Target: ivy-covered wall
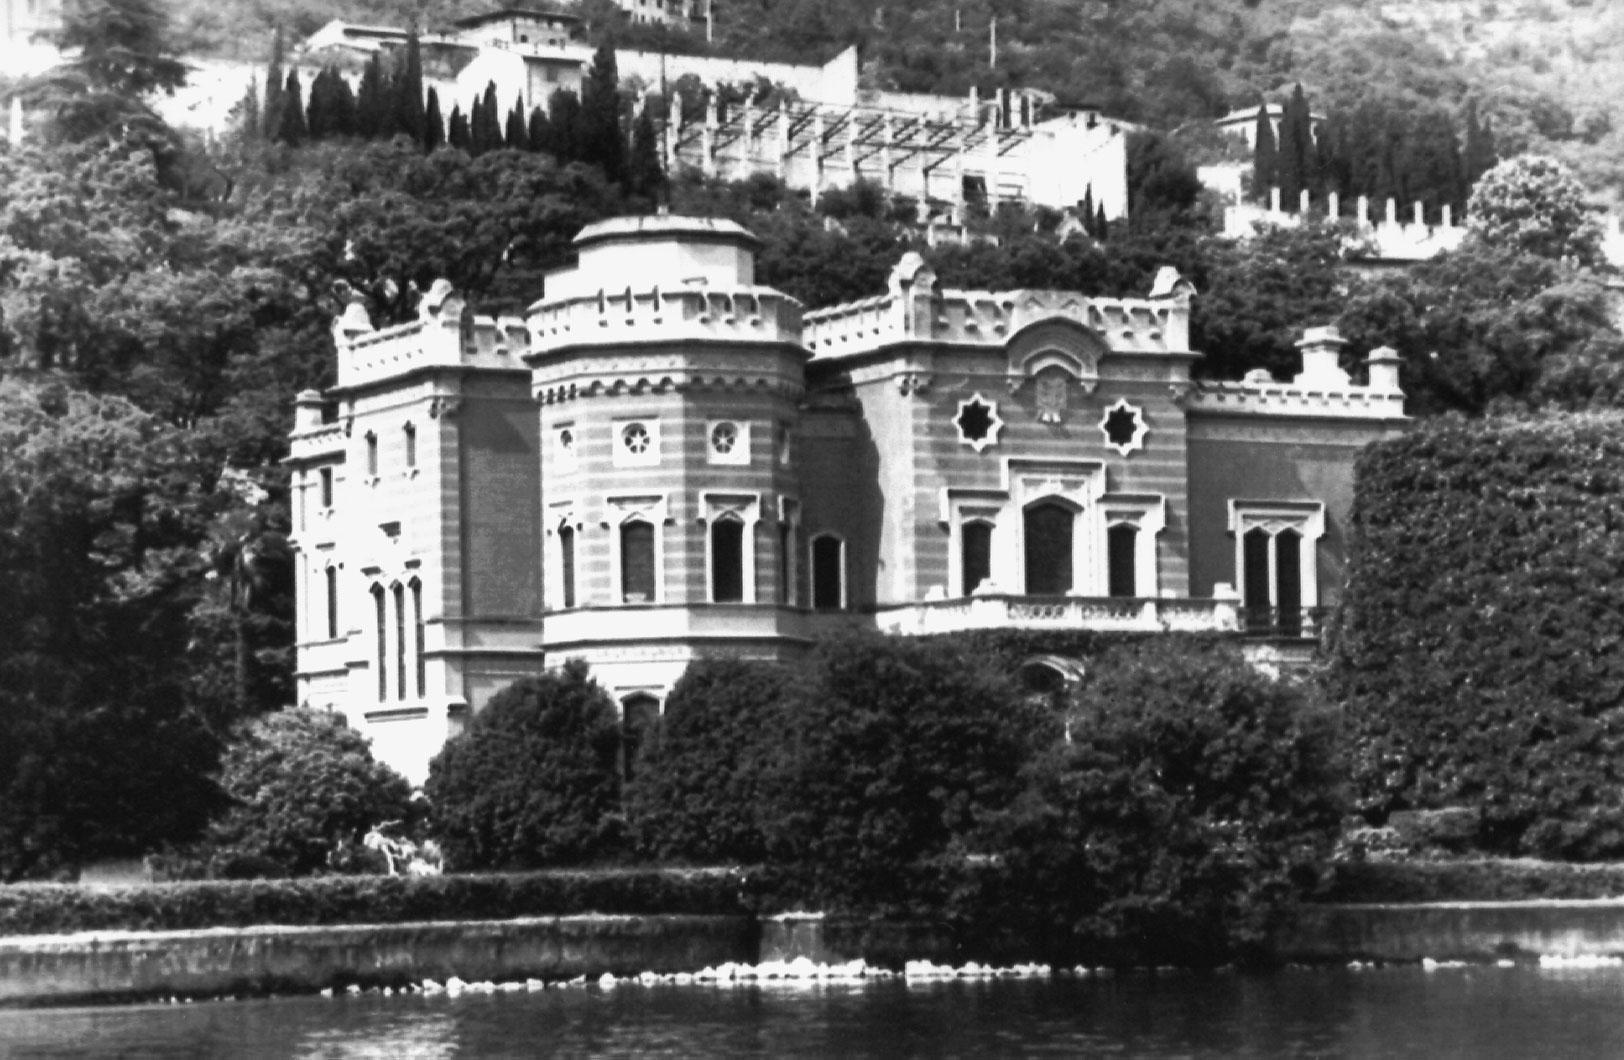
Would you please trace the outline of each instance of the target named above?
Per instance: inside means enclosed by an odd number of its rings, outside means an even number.
[[[1440,423],[1370,448],[1359,462],[1345,609],[1329,675],[1333,697],[1345,704],[1364,807],[1378,815],[1397,808],[1466,805],[1481,808],[1481,841],[1491,849],[1583,859],[1624,855],[1624,473],[1624,415],[1607,414],[1518,421]]]

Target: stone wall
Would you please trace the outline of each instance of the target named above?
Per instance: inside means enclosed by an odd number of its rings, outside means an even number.
[[[161,932],[99,932],[62,936],[23,936],[0,939],[0,1005],[64,1003],[160,996],[209,996],[276,991],[307,992],[351,984],[399,985],[424,979],[511,980],[532,977],[555,979],[616,973],[689,971],[730,961],[755,961],[758,929],[751,918],[739,916],[613,916],[587,915],[470,922],[424,922],[387,925],[228,928]]]
[[[1344,961],[1352,959],[1385,961],[1452,960],[1480,961],[1537,957],[1584,958],[1624,956],[1624,900],[1551,900],[1547,901],[1386,904],[1311,905],[1303,907],[1275,940],[1283,959],[1309,962]]]

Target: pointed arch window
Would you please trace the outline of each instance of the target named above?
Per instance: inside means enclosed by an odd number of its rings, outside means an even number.
[[[417,698],[421,699],[426,697],[426,665],[425,652],[426,630],[423,608],[423,595],[421,581],[414,577],[409,584],[413,610],[414,636],[415,684]]]
[[[557,534],[560,554],[560,600],[563,608],[568,609],[576,607],[576,532],[574,527],[566,523],[560,527]]]
[[[744,523],[737,515],[729,513],[713,521],[710,528],[711,574],[711,598],[714,603],[741,602],[744,598]]]
[[[1073,591],[1074,579],[1073,561],[1076,513],[1071,507],[1056,500],[1041,500],[1027,507],[1023,513],[1025,552],[1025,592],[1029,595],[1068,595]]]
[[[644,519],[632,519],[620,525],[620,556],[623,601],[630,603],[646,603],[655,601],[655,527]]]
[[[992,577],[992,545],[994,526],[993,521],[978,518],[966,521],[960,526],[961,554],[961,583],[964,595],[971,595]]]
[[[380,702],[387,700],[387,613],[386,594],[382,585],[374,584],[371,591],[374,600],[376,637],[374,668],[377,674],[377,697]]]
[[[391,590],[394,604],[396,656],[395,660],[396,680],[396,698],[403,700],[407,697],[407,672],[406,668],[407,648],[405,610],[405,591],[402,585],[396,581]]]
[[[1309,614],[1317,605],[1317,543],[1324,531],[1323,505],[1316,502],[1231,502],[1231,530],[1237,537],[1236,581],[1240,589],[1244,624],[1248,630],[1286,636],[1300,636],[1313,625]]]
[[[333,640],[338,638],[338,597],[339,585],[337,568],[333,566],[327,566],[324,571],[326,600],[326,625],[327,639]]]

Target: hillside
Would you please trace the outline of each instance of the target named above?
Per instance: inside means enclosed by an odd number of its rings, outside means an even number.
[[[864,78],[876,88],[953,93],[1002,85],[1040,86],[1062,98],[1089,100],[1122,117],[1167,129],[1215,116],[1302,81],[1317,111],[1346,115],[1366,104],[1412,128],[1438,112],[1456,121],[1468,97],[1492,120],[1503,154],[1534,149],[1563,157],[1602,198],[1624,202],[1624,100],[1609,90],[1624,76],[1624,8],[1599,0],[1141,0],[732,0],[720,8],[715,43],[662,27],[628,26],[610,0],[579,0],[594,38],[802,62],[824,58],[853,42],[862,48]],[[179,0],[175,9],[178,40],[187,51],[254,57],[265,52],[274,24],[297,39],[333,17],[371,23],[436,25],[496,0]]]

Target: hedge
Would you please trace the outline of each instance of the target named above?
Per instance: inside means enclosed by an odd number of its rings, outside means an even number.
[[[1617,501],[1624,493],[1624,415],[1611,413],[1515,421],[1441,422],[1368,449],[1358,462],[1348,581],[1329,677],[1331,697],[1345,704],[1362,807],[1374,821],[1395,809],[1464,805],[1481,807],[1481,850],[1583,860],[1624,855],[1624,592],[1624,522]]]
[[[608,870],[425,877],[354,876],[242,881],[211,881],[142,885],[102,890],[71,885],[29,884],[0,887],[0,936],[65,933],[98,930],[175,930],[256,925],[326,925],[472,919],[483,920],[586,913],[730,915],[748,913],[746,875],[734,870]]]
[[[1423,862],[1357,862],[1335,864],[1328,887],[1314,897],[1316,902],[1365,903],[1398,903],[1475,901],[1515,901],[1545,899],[1602,899],[1624,897],[1624,863],[1581,864],[1523,859],[1476,859]]]

